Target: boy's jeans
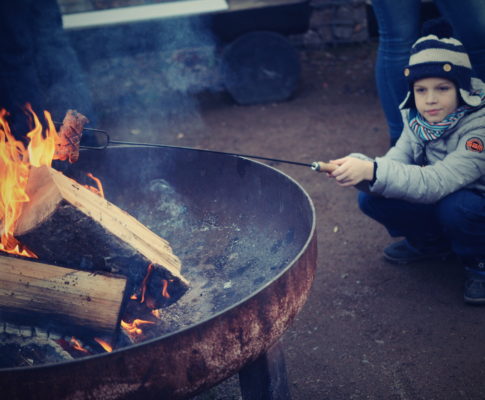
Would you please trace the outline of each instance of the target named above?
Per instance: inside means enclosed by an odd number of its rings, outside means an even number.
[[[447,196],[434,204],[420,204],[394,199],[388,199],[381,196],[369,194],[363,192],[359,192],[359,207],[367,215],[384,225],[392,237],[405,236],[411,243],[424,244],[432,242],[450,243],[454,253],[464,260],[485,260],[485,196],[477,191],[462,189]]]

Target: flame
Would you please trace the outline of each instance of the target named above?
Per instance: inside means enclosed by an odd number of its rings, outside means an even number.
[[[135,319],[133,322],[129,323],[122,320],[121,321],[121,326],[126,333],[131,336],[135,336],[140,335],[144,332],[143,331],[140,327],[141,325],[150,324],[155,324],[155,322],[138,319]]]
[[[148,302],[148,300],[146,296],[147,286],[152,273],[154,267],[152,263],[150,263],[147,268],[147,271],[143,280],[141,284],[141,296],[140,303]],[[167,299],[171,297],[168,291],[169,280],[165,279],[162,279],[162,289],[161,293],[163,297]],[[137,300],[136,294],[133,294],[131,297],[132,300]],[[149,305],[150,308],[154,308],[154,306]],[[170,282],[174,282],[171,279]]]
[[[16,222],[20,215],[23,203],[28,202],[29,198],[25,191],[29,172],[29,167],[28,160],[29,156],[28,151],[23,143],[15,139],[6,120],[7,112],[3,108],[0,112],[0,219],[3,223],[0,241],[0,250],[10,253],[29,256],[29,250],[23,250],[21,245],[13,236]]]
[[[154,267],[152,263],[150,263],[147,268],[147,271],[145,276],[142,282],[141,287],[141,298],[140,303],[144,303],[145,301],[145,296],[149,279],[152,273]]]
[[[109,343],[102,339],[98,338],[94,338],[95,341],[99,344],[100,344],[103,349],[107,352],[112,352],[113,350],[112,346]]]
[[[44,133],[42,126],[37,116],[28,103],[25,108],[33,126],[32,130],[25,135],[29,140],[28,146],[14,137],[6,119],[9,113],[4,109],[0,109],[0,222],[2,222],[0,242],[0,250],[8,253],[37,258],[35,254],[23,246],[14,238],[13,234],[24,204],[30,200],[26,192],[29,171],[32,166],[37,167],[45,165],[50,166],[55,157],[55,148],[59,138],[49,112],[43,111],[48,127]]]
[[[169,281],[165,279],[162,279],[162,296],[167,299],[171,297],[170,296],[168,292],[168,287]]]
[[[44,111],[45,118],[48,123],[48,128],[44,136],[42,133],[42,126],[36,114],[28,104],[26,108],[32,115],[34,127],[27,135],[30,140],[28,148],[30,166],[31,165],[35,167],[45,166],[50,166],[55,154],[56,143],[59,139],[58,135],[50,115],[47,111]]]
[[[82,345],[79,340],[74,337],[71,337],[70,342],[69,342],[72,348],[76,350],[80,351],[84,353],[89,353],[89,351],[85,349]]]
[[[95,177],[92,173],[87,173],[86,175],[93,180],[94,180],[97,186],[97,188],[87,185],[84,186],[96,194],[103,198],[105,197],[103,187],[101,182],[99,178]]]

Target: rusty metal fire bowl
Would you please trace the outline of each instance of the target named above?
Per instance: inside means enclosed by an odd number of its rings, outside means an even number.
[[[64,172],[79,181],[89,171],[101,179],[107,199],[133,215],[155,232],[169,241],[175,253],[182,261],[182,273],[191,281],[191,288],[179,300],[162,310],[162,322],[156,334],[144,342],[117,349],[112,352],[80,358],[76,360],[35,366],[0,369],[0,385],[3,397],[10,399],[170,399],[187,398],[207,389],[236,373],[262,355],[280,338],[305,303],[313,281],[317,255],[314,207],[309,197],[300,185],[286,175],[269,166],[242,158],[173,148],[115,147],[100,151],[90,150],[82,152],[79,162],[71,166]]]

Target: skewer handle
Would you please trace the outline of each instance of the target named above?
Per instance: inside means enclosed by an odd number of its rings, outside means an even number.
[[[338,166],[334,164],[328,163],[321,161],[315,161],[317,162],[313,162],[311,166],[312,170],[319,172],[333,172]]]

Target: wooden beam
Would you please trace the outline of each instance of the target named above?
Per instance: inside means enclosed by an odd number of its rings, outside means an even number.
[[[18,258],[11,256],[0,256],[0,312],[3,320],[23,325],[41,327],[56,327],[57,331],[65,331],[70,334],[91,333],[114,334],[119,325],[120,314],[124,300],[127,281],[125,277],[108,274],[95,274],[85,271],[77,270],[41,263],[28,259]]]

